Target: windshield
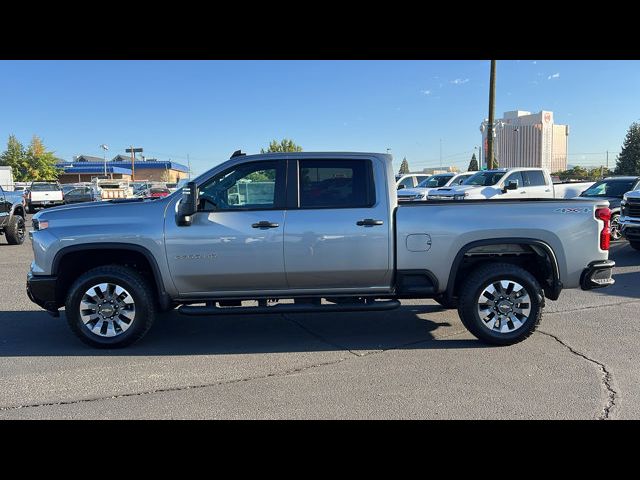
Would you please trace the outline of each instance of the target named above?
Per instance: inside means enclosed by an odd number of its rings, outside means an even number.
[[[580,195],[584,197],[617,197],[622,198],[625,193],[633,189],[635,180],[605,180],[597,182]]]
[[[57,184],[51,183],[38,183],[36,184],[32,184],[30,188],[32,192],[33,191],[49,191],[54,190],[59,192],[60,188]]]
[[[448,181],[452,178],[452,175],[434,175],[430,177],[419,183],[417,187],[422,188],[433,188],[445,186]]]
[[[500,172],[482,171],[484,172],[479,172],[468,178],[462,185],[488,186],[496,185],[506,172]]]

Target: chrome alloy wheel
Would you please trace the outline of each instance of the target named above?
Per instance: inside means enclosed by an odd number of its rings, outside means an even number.
[[[478,314],[484,326],[493,332],[498,333],[510,333],[519,329],[525,324],[529,317],[531,310],[531,302],[529,294],[525,288],[517,282],[510,280],[502,280],[493,282],[484,288],[477,301],[477,308]]]
[[[129,292],[120,286],[112,283],[102,283],[89,288],[84,294],[80,303],[80,316],[86,328],[96,335],[103,337],[113,337],[124,333],[132,324],[135,317],[135,303]]]

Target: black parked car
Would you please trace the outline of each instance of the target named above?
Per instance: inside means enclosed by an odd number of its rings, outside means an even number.
[[[77,187],[65,192],[64,199],[65,203],[68,204],[97,201],[99,199],[93,188],[89,186],[80,186],[82,187]]]
[[[611,212],[612,212],[611,221],[611,240],[618,240],[621,238],[620,227],[618,221],[620,214],[620,205],[624,194],[633,190],[640,189],[640,177],[633,176],[609,177],[595,183],[580,195],[582,197],[589,197],[609,200]]]

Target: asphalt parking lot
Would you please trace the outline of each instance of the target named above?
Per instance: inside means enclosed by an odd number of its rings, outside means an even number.
[[[28,300],[24,283],[32,256],[30,243],[12,247],[0,236],[0,419],[280,418],[479,419],[597,419],[640,418],[640,254],[625,243],[613,244],[611,257],[616,261],[615,286],[597,291],[565,291],[558,302],[548,302],[540,330],[524,342],[507,348],[484,346],[465,330],[454,311],[443,310],[433,301],[403,301],[403,308],[390,312],[207,318],[186,317],[175,313],[161,315],[148,335],[139,343],[124,350],[96,351],[76,340],[63,318],[54,319]]]

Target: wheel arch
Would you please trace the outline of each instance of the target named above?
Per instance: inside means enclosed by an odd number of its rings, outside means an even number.
[[[83,273],[98,266],[113,264],[127,266],[133,266],[136,270],[149,276],[161,309],[168,309],[171,302],[165,288],[160,269],[154,256],[147,248],[139,245],[114,242],[99,242],[95,243],[68,246],[58,251],[53,259],[51,274],[59,278],[56,296],[58,303],[63,302],[68,289],[76,278]]]
[[[484,248],[478,252],[473,264],[486,263],[498,257],[499,261],[519,265],[528,263],[517,256],[513,257],[503,257],[510,252],[498,247],[511,246],[525,247],[525,251],[531,252],[545,262],[537,264],[539,268],[532,268],[530,272],[535,276],[544,290],[546,297],[552,300],[557,300],[562,289],[562,285],[557,257],[552,247],[542,240],[522,237],[510,237],[506,238],[499,238],[485,239],[471,242],[463,246],[456,255],[452,264],[444,297],[451,301],[458,296],[458,290],[462,281],[461,273],[465,271],[465,261],[474,250]],[[497,247],[492,250],[483,247]]]

